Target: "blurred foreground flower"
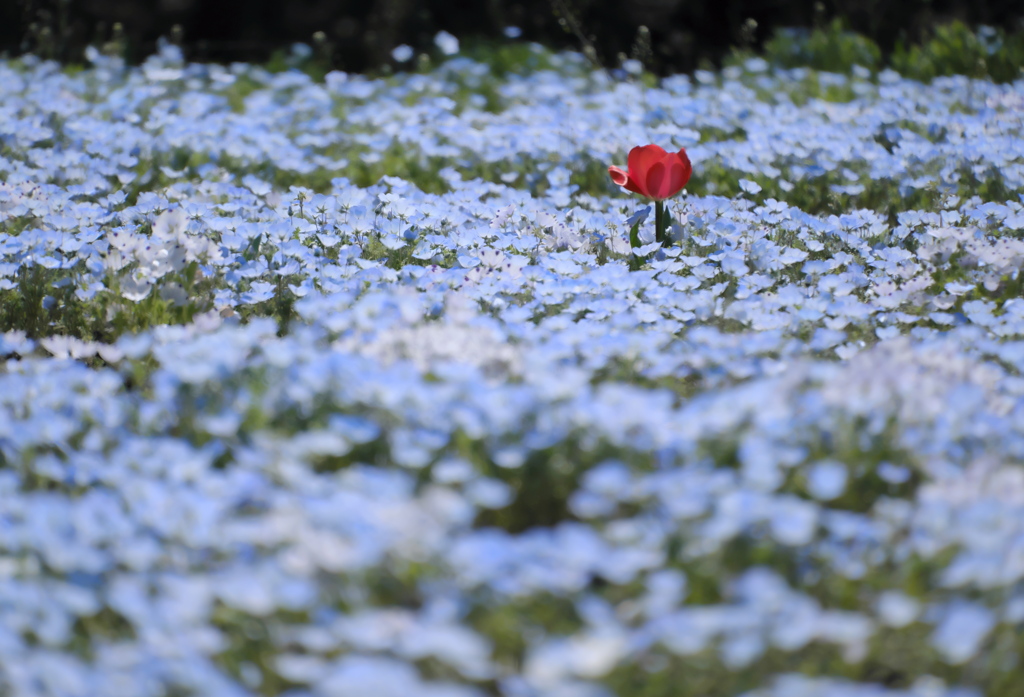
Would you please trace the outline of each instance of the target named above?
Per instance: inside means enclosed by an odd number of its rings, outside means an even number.
[[[629,190],[655,200],[656,241],[664,246],[667,239],[668,220],[664,208],[664,200],[678,193],[688,182],[692,173],[692,166],[685,150],[681,148],[677,153],[669,153],[656,144],[633,147],[628,156],[627,171],[615,166],[609,166],[609,173],[614,183]],[[631,245],[635,248],[639,243],[638,236],[631,232]]]

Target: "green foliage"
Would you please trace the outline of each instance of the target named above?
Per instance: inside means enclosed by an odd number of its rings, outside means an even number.
[[[763,58],[772,66],[785,69],[804,68],[850,75],[856,65],[876,72],[888,66],[907,77],[927,82],[939,76],[964,75],[980,79],[987,78],[1000,83],[1012,82],[1020,77],[1024,59],[1024,31],[1007,32],[1000,28],[982,27],[974,31],[960,20],[937,26],[923,42],[899,41],[890,56],[884,56],[878,45],[868,37],[850,31],[842,19],[836,18],[830,24],[810,30],[799,28],[777,29],[763,47]],[[749,51],[735,51],[724,61],[728,65],[739,65],[755,55]]]
[[[805,67],[837,73],[849,73],[855,65],[877,70],[881,63],[881,51],[876,43],[869,38],[849,31],[841,19],[837,18],[827,25],[808,31],[804,29],[783,29],[776,31],[764,46],[764,58],[771,64],[786,68]]]
[[[938,27],[930,39],[919,45],[898,44],[891,59],[892,68],[905,75],[925,82],[939,76],[962,75],[978,78],[988,77],[997,82],[1009,82],[1019,78],[1024,61],[1024,32],[1018,32],[1008,35],[1001,29],[983,28],[975,32],[961,22],[955,21],[947,25]]]
[[[261,85],[246,74],[236,77],[236,79],[224,93],[229,105],[233,112],[238,113],[243,113],[245,109],[245,99],[251,94],[259,89]]]
[[[169,274],[142,300],[135,302],[123,299],[117,291],[121,276],[109,274],[104,287],[88,300],[80,296],[79,269],[49,269],[36,265],[24,265],[18,271],[16,289],[0,290],[0,332],[23,330],[29,338],[63,335],[89,341],[114,342],[121,334],[140,332],[159,325],[189,323],[197,314],[212,309],[213,281],[200,277],[198,263],[192,262],[180,273]],[[170,289],[180,284],[186,302],[179,303],[161,293],[161,289]]]
[[[216,661],[230,674],[239,679],[256,677],[258,682],[257,694],[269,696],[280,694],[286,690],[298,686],[279,676],[274,665],[277,649],[273,642],[273,632],[290,621],[298,622],[307,620],[301,613],[279,613],[273,617],[263,619],[220,604],[213,614],[213,623],[220,630],[225,641],[225,647],[216,657]]]
[[[870,642],[867,655],[859,660],[847,661],[835,647],[815,642],[800,652],[786,653],[773,648],[749,665],[738,669],[725,667],[714,650],[706,650],[693,656],[674,656],[655,647],[646,659],[615,670],[605,681],[616,694],[646,697],[730,697],[764,685],[764,676],[797,672],[810,676],[828,676],[881,684],[894,689],[909,689],[920,676],[933,675],[953,684],[969,682],[982,687],[982,693],[990,697],[1015,697],[1019,689],[1019,671],[1012,668],[1018,664],[1022,641],[1020,635],[1008,629],[1000,631],[991,641],[995,648],[987,658],[959,666],[948,666],[929,645],[930,627],[916,623],[901,629],[882,629]]]
[[[93,660],[95,652],[95,642],[109,642],[130,640],[134,638],[135,634],[129,621],[115,611],[108,607],[104,607],[94,614],[82,616],[76,619],[73,628],[73,637],[70,643],[73,651],[87,660]]]
[[[557,635],[568,635],[578,630],[582,624],[571,601],[567,598],[546,594],[536,594],[512,600],[500,605],[490,603],[477,605],[467,616],[467,623],[490,639],[494,647],[495,661],[512,669],[520,669],[527,650],[526,637],[542,632]]]
[[[553,68],[553,53],[538,44],[521,42],[497,43],[493,41],[468,41],[462,50],[462,54],[489,67],[493,76],[497,78],[503,78],[510,74],[528,74]]]

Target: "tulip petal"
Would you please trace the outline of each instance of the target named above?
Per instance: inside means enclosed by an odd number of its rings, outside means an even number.
[[[676,155],[680,162],[683,168],[683,179],[680,188],[685,187],[692,175],[692,165],[685,150],[681,148]]]
[[[629,173],[616,166],[609,166],[609,173],[613,181],[616,185],[621,186],[632,192],[641,194],[646,196],[645,192],[638,188],[637,183],[630,177]]]
[[[667,192],[666,196],[672,196],[679,192],[685,185],[689,178],[689,173],[681,160],[675,156],[671,156],[664,161],[668,164],[668,177]]]
[[[608,171],[614,183],[619,186],[625,186],[627,183],[629,178],[627,172],[616,166],[609,166]]]
[[[653,144],[634,147],[628,155],[628,169],[631,177],[641,190],[636,192],[653,198],[645,188],[650,168],[663,159],[667,154],[660,146]]]
[[[684,151],[668,154],[664,158],[650,168],[646,182],[648,196],[656,200],[662,200],[675,195],[686,185],[692,172],[692,167]]]
[[[647,192],[647,196],[657,201],[667,198],[671,193],[669,190],[669,168],[666,160],[662,160],[651,166],[647,173],[645,185]]]

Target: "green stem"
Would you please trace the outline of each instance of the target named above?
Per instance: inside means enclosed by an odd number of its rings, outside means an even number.
[[[656,241],[663,246],[666,246],[666,226],[667,218],[663,201],[655,201]]]

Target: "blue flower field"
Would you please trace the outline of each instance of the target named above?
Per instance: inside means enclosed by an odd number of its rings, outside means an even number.
[[[875,67],[826,72],[744,56],[721,70],[656,79],[634,61],[613,72],[595,70],[582,56],[520,43],[491,60],[458,52],[411,72],[379,77],[187,63],[170,43],[136,68],[94,50],[79,70],[29,57],[0,61],[0,695],[44,697],[1015,697],[1024,674],[1024,83],[953,75],[922,82]],[[694,175],[681,195],[668,200],[673,244],[660,247],[651,208],[608,178],[634,145],[687,148]]]

